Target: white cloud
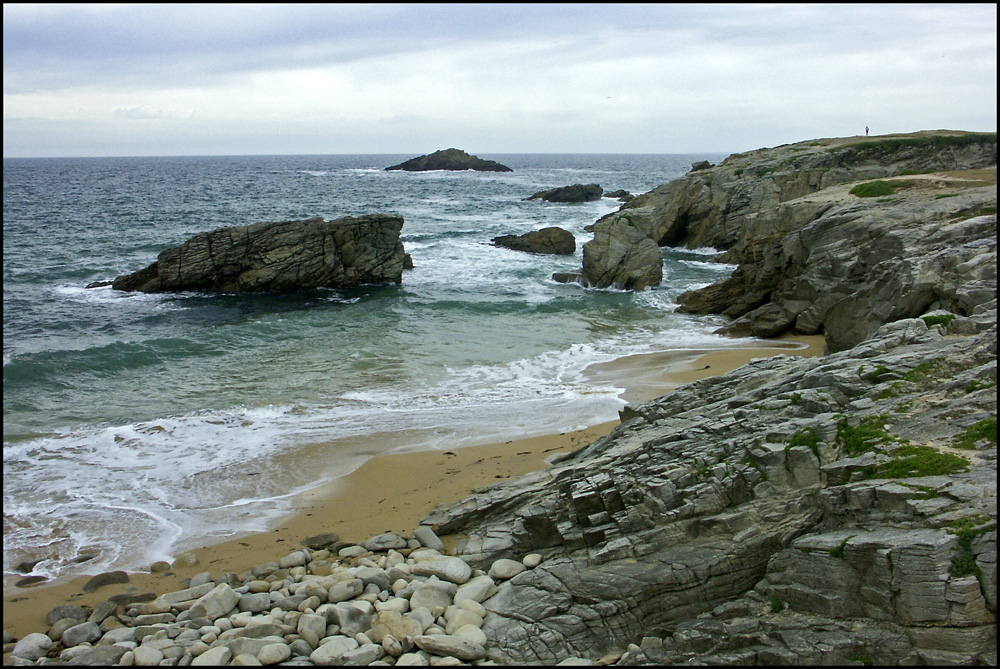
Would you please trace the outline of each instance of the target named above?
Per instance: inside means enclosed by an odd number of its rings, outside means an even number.
[[[867,124],[883,133],[935,127],[996,130],[996,5],[899,5],[719,6],[709,5],[329,5],[27,7],[4,5],[4,155],[57,155],[69,145],[88,154],[186,153],[193,144],[199,153],[394,152],[429,151],[447,144],[482,152],[656,152],[735,151],[820,136],[856,134]]]

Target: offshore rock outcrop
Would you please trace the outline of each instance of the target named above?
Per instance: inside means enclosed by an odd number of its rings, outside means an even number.
[[[524,200],[531,200],[540,199],[551,202],[562,203],[575,203],[595,201],[600,200],[604,194],[603,189],[597,184],[576,184],[568,186],[561,187],[537,192]]]
[[[619,664],[756,664],[845,663],[866,659],[877,664],[995,663],[996,569],[996,302],[968,318],[954,316],[947,327],[909,318],[886,325],[862,345],[821,358],[778,357],[754,362],[724,376],[698,381],[643,405],[625,407],[622,423],[606,437],[560,460],[549,470],[476,490],[469,498],[434,510],[422,522],[458,538],[457,553],[475,566],[537,550],[546,557],[541,566],[505,581],[484,605],[488,656],[500,663],[554,663],[571,656],[595,659],[617,656]]]
[[[201,291],[224,292],[261,292],[302,290],[318,288],[350,288],[365,284],[400,283],[406,257],[400,236],[403,220],[402,216],[377,214],[326,221],[320,217],[294,221],[257,223],[249,226],[223,228],[194,236],[182,245],[161,252],[155,262],[143,270],[116,278],[111,285],[115,290],[150,292]]]
[[[468,170],[498,172],[512,172],[512,169],[495,161],[482,159],[455,148],[449,148],[405,161],[397,165],[385,168],[386,171],[402,170],[407,171],[428,171],[439,170],[462,171]]]
[[[561,228],[555,227],[548,227],[540,230],[531,231],[522,235],[506,235],[495,237],[491,240],[496,246],[532,253],[562,255],[571,255],[575,252],[576,244],[573,234]]]

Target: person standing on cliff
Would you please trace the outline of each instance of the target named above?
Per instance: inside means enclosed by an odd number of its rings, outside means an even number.
[[[866,134],[866,138],[869,134],[869,128],[867,125],[865,129]]]

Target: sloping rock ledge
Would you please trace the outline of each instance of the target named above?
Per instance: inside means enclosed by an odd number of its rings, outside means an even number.
[[[406,258],[400,236],[404,218],[397,215],[375,214],[327,221],[320,217],[294,221],[257,223],[249,226],[223,228],[196,235],[182,245],[161,252],[156,261],[143,270],[116,278],[111,285],[115,290],[149,292],[200,291],[223,292],[261,292],[302,290],[318,288],[350,288],[365,284],[400,283]]]

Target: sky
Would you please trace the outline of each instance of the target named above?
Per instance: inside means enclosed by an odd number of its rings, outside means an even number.
[[[477,155],[512,153],[730,153],[824,137],[862,136],[867,125],[873,135],[932,129],[997,131],[997,4],[722,5],[714,4],[334,4],[323,5],[3,4],[3,157],[354,154],[423,154],[453,146]]]

